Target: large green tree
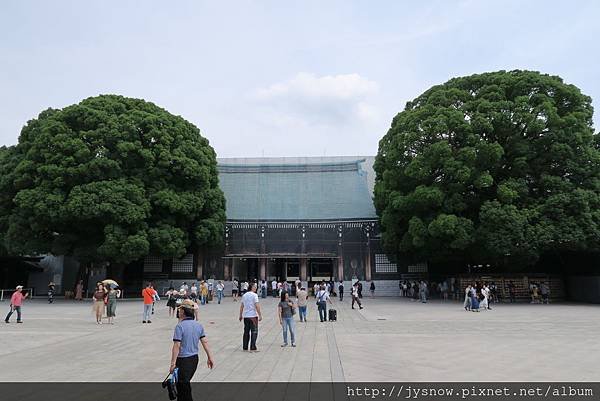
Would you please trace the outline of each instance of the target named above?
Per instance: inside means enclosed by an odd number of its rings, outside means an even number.
[[[411,102],[394,118],[390,129],[380,142],[376,163],[375,205],[381,220],[383,241],[387,252],[411,258],[431,260],[497,261],[509,257],[519,264],[531,263],[546,251],[598,250],[600,239],[600,155],[592,126],[591,99],[574,86],[564,83],[561,78],[530,71],[500,71],[457,78],[433,87]]]
[[[0,239],[11,254],[48,253],[72,255],[82,261],[108,261],[116,263],[127,263],[150,254],[166,257],[176,257],[220,242],[225,225],[225,199],[219,187],[215,152],[193,124],[149,102],[113,95],[104,95],[86,99],[79,103],[60,110],[47,109],[23,128],[17,146],[0,152]]]

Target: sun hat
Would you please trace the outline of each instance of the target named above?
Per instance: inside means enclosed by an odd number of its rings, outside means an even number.
[[[195,304],[192,300],[186,299],[187,300],[183,300],[179,307],[184,308],[191,309],[195,309]]]

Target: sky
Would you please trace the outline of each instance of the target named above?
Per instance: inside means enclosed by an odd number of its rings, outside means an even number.
[[[379,140],[387,131],[393,117],[422,92],[453,77],[498,70],[527,69],[558,75],[593,98],[596,110],[600,109],[600,2],[593,0],[566,1],[350,1],[123,1],[8,0],[0,2],[0,145],[16,145],[22,125],[48,107],[61,108],[99,94],[111,93],[148,100],[197,125],[220,157],[375,155]],[[596,129],[600,120],[595,114]]]

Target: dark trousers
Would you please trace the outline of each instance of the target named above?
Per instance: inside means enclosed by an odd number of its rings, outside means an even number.
[[[321,323],[322,322],[327,320],[326,309],[326,302],[318,302],[318,310]]]
[[[352,308],[354,308],[354,304],[357,303],[359,307],[362,307],[359,297],[355,296],[353,296],[352,299]]]
[[[21,306],[12,306],[10,310],[5,319],[5,320],[7,323],[15,310],[17,311],[17,321],[20,322],[21,320]]]
[[[343,297],[344,293],[343,290],[340,290],[339,293],[339,300],[342,301],[343,301]]]
[[[193,401],[191,386],[191,380],[198,366],[198,355],[194,355],[187,357],[181,357],[177,358],[176,363],[178,370],[178,380],[176,384],[178,395],[177,400],[182,401]]]
[[[258,336],[258,317],[252,318],[243,318],[244,323],[243,342],[243,350],[248,350],[248,343],[250,343],[250,350],[255,350],[257,349],[256,345],[256,341]]]

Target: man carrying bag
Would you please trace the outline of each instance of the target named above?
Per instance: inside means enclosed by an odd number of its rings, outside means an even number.
[[[207,367],[212,369],[214,365],[211,353],[209,349],[203,326],[195,320],[194,302],[186,299],[179,308],[179,312],[180,320],[176,327],[174,333],[170,369],[171,374],[177,369],[177,379],[176,383],[177,393],[177,399],[181,401],[193,401],[190,382],[197,368],[198,362],[199,344],[200,342],[207,356]]]

